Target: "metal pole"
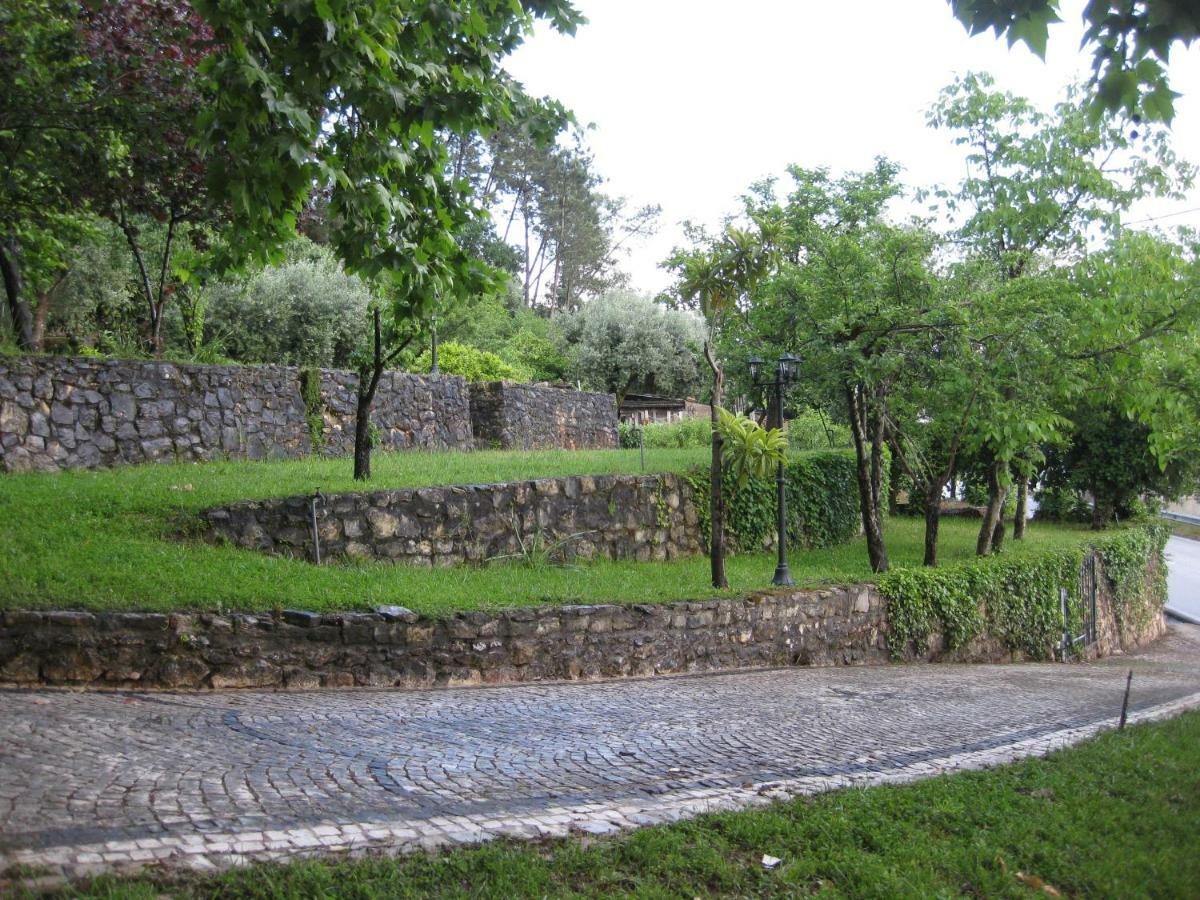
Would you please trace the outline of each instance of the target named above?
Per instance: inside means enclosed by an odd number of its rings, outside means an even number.
[[[778,560],[772,584],[779,586],[793,586],[794,582],[787,560],[786,551],[786,506],[784,465],[781,461],[777,465],[776,481],[777,485],[777,538]],[[775,382],[776,427],[783,429],[782,393],[784,374],[781,368],[777,370]]]
[[[309,502],[310,512],[310,518],[313,546],[314,563],[319,566],[321,562],[319,531],[317,516],[317,507],[319,503],[324,508],[324,497],[318,489]]]

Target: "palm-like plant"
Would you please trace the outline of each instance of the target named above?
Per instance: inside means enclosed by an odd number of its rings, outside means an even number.
[[[726,466],[734,475],[737,484],[740,489],[752,478],[768,478],[778,464],[786,464],[787,438],[782,428],[765,428],[749,417],[736,415],[724,409],[719,409],[719,430],[726,444]]]

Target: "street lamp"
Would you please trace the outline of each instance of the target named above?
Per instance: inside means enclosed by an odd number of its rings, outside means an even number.
[[[750,374],[755,387],[774,387],[775,422],[773,427],[783,428],[783,390],[797,379],[800,359],[788,351],[777,359],[773,380],[763,380],[765,361],[754,355],[749,361]],[[794,584],[786,556],[786,508],[784,467],[781,461],[777,466],[776,480],[777,484],[777,538],[778,560],[772,583],[779,586],[790,586]]]

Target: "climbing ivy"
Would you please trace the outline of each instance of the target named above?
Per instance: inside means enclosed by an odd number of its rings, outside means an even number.
[[[305,412],[305,419],[309,433],[312,452],[318,454],[324,449],[324,421],[320,370],[314,367],[310,367],[300,370],[299,377],[301,396]]]
[[[823,451],[789,454],[785,474],[786,522],[789,545],[798,548],[820,548],[842,543],[858,534],[861,527],[854,455],[847,451]],[[776,529],[776,487],[774,478],[749,478],[740,486],[730,473],[725,473],[723,484],[726,500],[727,546],[731,552],[752,552],[772,544]],[[708,469],[697,467],[685,476],[695,493],[702,533],[706,543],[710,535]]]
[[[1103,572],[1113,586],[1114,613],[1119,623],[1144,624],[1165,598],[1163,551],[1168,530],[1157,522],[1120,530],[1095,540],[1092,545],[1015,557],[993,556],[955,567],[892,570],[879,580],[879,590],[888,602],[888,648],[895,659],[924,644],[935,631],[942,631],[949,649],[957,649],[986,631],[1003,643],[1009,650],[1037,659],[1049,658],[1060,643],[1063,631],[1062,598],[1065,594],[1070,621],[1082,622],[1081,568],[1086,553],[1094,549],[1103,563]],[[1145,589],[1145,579],[1151,570],[1158,581],[1150,592]]]
[[[1096,547],[1106,576],[1113,586],[1113,610],[1118,626],[1144,626],[1166,599],[1166,566],[1163,554],[1170,532],[1169,524],[1161,521],[1151,521],[1139,527],[1124,529],[1097,542]],[[1156,561],[1158,565],[1151,565],[1149,561]]]

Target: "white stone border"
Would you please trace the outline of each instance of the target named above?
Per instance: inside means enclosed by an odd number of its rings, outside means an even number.
[[[989,768],[1025,758],[1040,757],[1116,728],[1116,719],[1058,731],[985,750],[965,752],[879,771],[852,775],[810,776],[728,788],[686,789],[652,797],[630,797],[510,814],[455,815],[345,825],[329,822],[298,828],[218,834],[191,834],[48,848],[12,850],[0,856],[0,872],[18,865],[42,873],[21,882],[26,887],[43,888],[106,873],[131,874],[148,867],[208,872],[259,862],[281,862],[321,856],[355,858],[370,855],[390,855],[505,839],[558,838],[576,834],[604,836],[639,827],[665,824],[711,812],[739,810],[842,788],[904,783],[953,772]],[[1199,691],[1129,715],[1130,725],[1167,719],[1200,706]]]

